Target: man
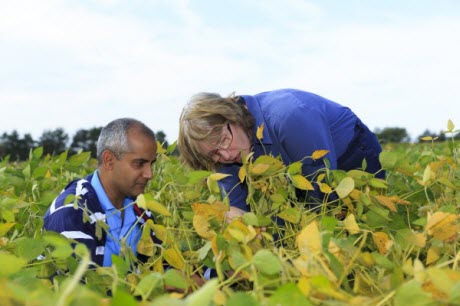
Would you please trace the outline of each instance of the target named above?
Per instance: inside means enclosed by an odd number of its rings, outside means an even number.
[[[153,177],[152,165],[156,160],[157,145],[153,131],[140,121],[129,118],[121,118],[113,121],[103,128],[99,137],[97,145],[97,151],[98,167],[96,171],[85,178],[70,182],[53,202],[46,213],[44,219],[44,229],[51,231],[55,231],[84,244],[88,247],[91,253],[93,262],[101,266],[112,266],[112,254],[119,255],[122,248],[130,250],[136,255],[136,248],[141,235],[140,223],[144,222],[145,213],[134,202],[137,196],[143,192],[147,184]],[[108,226],[108,230],[97,231],[97,220],[103,220]],[[78,208],[74,207],[73,201],[68,198],[73,195],[78,202]]]

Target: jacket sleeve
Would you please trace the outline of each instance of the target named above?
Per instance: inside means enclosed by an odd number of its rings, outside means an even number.
[[[226,174],[229,174],[229,176],[225,178],[218,181],[219,188],[223,197],[228,196],[230,205],[236,207],[245,211],[249,211],[249,207],[246,203],[246,199],[248,195],[248,190],[246,184],[241,184],[238,177],[239,165],[226,165],[219,168],[218,172]]]

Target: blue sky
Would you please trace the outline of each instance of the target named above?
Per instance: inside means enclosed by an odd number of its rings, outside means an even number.
[[[1,108],[0,133],[16,130],[22,134],[29,133],[37,140],[44,130],[62,127],[71,137],[78,129],[102,126],[117,117],[136,117],[156,130],[163,130],[171,142],[177,138],[179,117],[182,107],[193,94],[203,91],[222,93],[252,94],[273,89],[289,87],[310,91],[350,107],[372,129],[388,127],[404,127],[414,139],[427,129],[437,132],[446,128],[448,118],[460,127],[460,1],[378,1],[236,0],[228,1],[130,0],[38,1],[0,0],[0,102]]]

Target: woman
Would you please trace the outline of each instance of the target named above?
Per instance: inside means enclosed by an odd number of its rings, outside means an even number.
[[[329,150],[325,158],[329,159],[331,169],[351,170],[361,167],[364,157],[367,164],[366,171],[372,173],[377,177],[384,178],[385,174],[381,169],[379,158],[381,147],[376,137],[349,108],[311,93],[294,89],[281,89],[253,95],[231,96],[225,98],[213,93],[200,93],[194,96],[184,108],[180,118],[178,145],[183,161],[194,169],[214,170],[232,175],[218,182],[224,194],[228,194],[231,206],[246,210],[247,187],[239,183],[238,172],[243,157],[252,152],[254,160],[261,155],[280,156],[286,165],[303,160],[302,174],[308,175],[325,166],[324,161],[305,158],[317,150]],[[262,140],[256,138],[257,127],[264,125]]]

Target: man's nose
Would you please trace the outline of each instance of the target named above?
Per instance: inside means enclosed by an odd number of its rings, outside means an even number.
[[[147,165],[144,170],[143,173],[144,178],[149,179],[147,180],[151,180],[153,177],[153,172],[152,165]]]

